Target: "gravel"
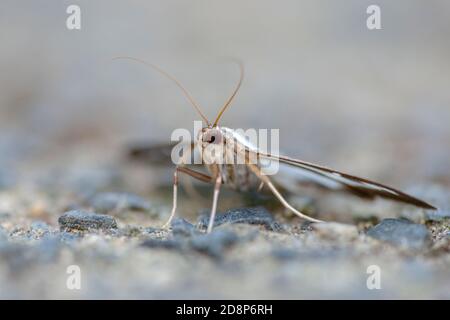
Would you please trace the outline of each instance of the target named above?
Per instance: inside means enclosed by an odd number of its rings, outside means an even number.
[[[384,241],[394,245],[414,249],[422,249],[426,247],[430,244],[430,234],[425,225],[416,224],[405,219],[384,219],[378,224],[367,231],[367,235],[376,239]]]
[[[312,224],[305,225],[302,220],[293,220],[288,223],[278,223],[285,232],[275,232],[265,226],[274,224],[275,218],[264,208],[237,208],[226,212],[211,234],[207,234],[185,218],[177,217],[173,221],[170,229],[161,229],[162,220],[158,220],[137,214],[130,214],[128,221],[132,224],[124,223],[123,219],[86,211],[68,211],[58,218],[60,229],[51,221],[34,220],[29,224],[3,222],[0,228],[0,279],[4,285],[0,291],[0,297],[57,298],[194,298],[333,298],[374,298],[379,296],[401,298],[417,297],[417,291],[422,297],[435,298],[449,297],[445,289],[448,284],[448,255],[450,244],[447,225],[437,221],[422,225],[399,219],[387,219],[363,232],[366,227],[336,223]],[[375,264],[381,267],[383,292],[372,292],[365,287],[368,266]],[[83,276],[83,290],[78,293],[66,288],[67,268],[72,265],[80,266]],[[410,248],[421,248],[404,255],[405,244]],[[384,241],[393,241],[394,246],[385,246]],[[428,228],[435,234],[430,241]]]
[[[444,218],[432,220],[426,218],[422,211],[411,211],[412,216],[424,216],[425,225],[399,219],[384,219],[369,208],[368,213],[378,219],[356,220],[358,208],[351,200],[341,200],[349,214],[336,215],[334,206],[324,206],[322,201],[316,200],[315,214],[331,223],[311,224],[289,214],[274,201],[262,196],[253,198],[254,206],[248,208],[248,194],[242,197],[225,191],[221,195],[220,208],[231,208],[217,214],[213,232],[206,235],[205,230],[209,217],[210,198],[197,202],[190,200],[186,193],[180,192],[180,207],[169,229],[161,229],[171,208],[172,192],[171,187],[152,192],[137,188],[120,186],[119,190],[131,190],[127,193],[117,192],[116,185],[103,186],[87,199],[84,195],[89,190],[74,188],[71,183],[62,188],[10,190],[1,193],[0,246],[0,298],[60,299],[83,298],[93,299],[168,298],[238,299],[349,298],[448,298],[450,254],[449,220]],[[367,290],[367,268],[372,265],[380,266],[382,276],[382,291]],[[83,286],[81,291],[70,291],[66,285],[68,275],[67,268],[73,265],[80,266]],[[446,192],[438,192],[429,196],[439,198],[438,204],[446,204]],[[380,203],[377,209],[386,213],[393,212],[389,203]],[[196,215],[200,208],[205,208],[203,217]],[[130,175],[130,185],[134,185],[136,178]],[[96,170],[81,170],[85,175]],[[128,176],[121,171],[116,176]],[[154,203],[160,204],[157,211]]]
[[[58,219],[59,224],[62,231],[75,230],[81,231],[100,230],[105,230],[116,229],[117,225],[116,220],[112,217],[107,215],[99,214],[77,210],[73,210],[65,213]]]
[[[269,212],[263,207],[253,207],[249,208],[240,208],[229,210],[223,213],[217,213],[215,219],[214,224],[214,228],[224,224],[243,224],[262,225],[268,230],[281,232],[283,230],[281,226],[274,220],[273,215]],[[208,225],[209,221],[209,215],[204,214],[200,218],[198,222],[198,228],[202,229],[206,229]]]

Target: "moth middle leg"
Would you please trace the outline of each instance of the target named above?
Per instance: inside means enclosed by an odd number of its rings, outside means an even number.
[[[204,182],[211,183],[212,181],[213,180],[211,176],[204,174],[188,168],[180,166],[177,166],[174,172],[173,181],[173,205],[171,213],[168,220],[167,221],[162,227],[162,228],[166,228],[170,227],[170,225],[175,215],[177,207],[177,201],[178,181],[178,172],[181,172],[186,174],[196,179]]]

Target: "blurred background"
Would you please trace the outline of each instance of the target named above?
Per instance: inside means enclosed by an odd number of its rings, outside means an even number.
[[[376,1],[381,9],[381,30],[368,30],[366,9],[373,1],[177,1],[16,1],[2,0],[0,14],[0,162],[2,168],[22,174],[55,160],[78,161],[82,158],[102,162],[115,155],[130,141],[168,141],[172,130],[179,127],[192,128],[192,121],[199,118],[175,85],[147,67],[128,61],[112,61],[113,57],[126,55],[146,60],[159,65],[180,79],[196,98],[210,118],[214,117],[238,81],[238,68],[225,59],[230,56],[242,59],[247,70],[244,83],[233,105],[223,117],[222,125],[237,128],[280,128],[281,149],[287,154],[402,186],[427,179],[443,179],[448,170],[450,147],[449,35],[450,25],[450,5],[443,1]],[[81,30],[68,30],[66,9],[71,3],[81,7]]]
[[[449,204],[450,164],[450,5],[449,1],[319,0],[250,0],[244,1],[178,0],[152,1],[86,0],[59,1],[1,0],[0,7],[0,221],[10,237],[22,242],[32,221],[45,220],[53,231],[58,230],[58,217],[66,210],[78,205],[72,194],[90,195],[98,190],[134,192],[153,201],[160,201],[147,195],[156,173],[124,171],[122,165],[128,146],[137,143],[166,143],[175,128],[192,128],[198,116],[177,87],[159,74],[135,62],[112,59],[118,56],[131,56],[156,64],[177,77],[191,92],[212,120],[239,80],[239,69],[228,60],[228,56],[243,60],[246,70],[244,82],[233,104],[222,117],[221,124],[233,128],[280,128],[280,151],[290,156],[325,165],[395,186],[440,206]],[[429,270],[427,264],[393,264],[389,285],[397,284],[397,291],[368,292],[365,286],[365,269],[345,256],[334,268],[342,273],[328,280],[330,261],[335,262],[335,255],[329,254],[325,263],[311,253],[313,263],[279,267],[264,258],[269,255],[248,245],[248,258],[255,252],[262,255],[249,262],[246,274],[238,276],[206,260],[189,259],[177,253],[144,253],[134,247],[133,236],[127,241],[112,239],[119,248],[129,244],[131,254],[123,259],[103,238],[85,237],[86,247],[62,248],[60,262],[29,263],[46,259],[37,245],[35,261],[23,247],[0,250],[5,263],[0,266],[0,279],[5,297],[76,297],[59,284],[65,283],[65,265],[80,262],[92,269],[90,285],[98,291],[86,291],[80,297],[237,297],[353,297],[419,297],[448,296],[443,279],[448,279],[448,264],[439,276]],[[366,8],[373,3],[381,7],[381,30],[368,30]],[[67,7],[74,4],[81,8],[81,31],[66,28]],[[141,227],[160,225],[141,215],[117,215],[121,227],[129,223]],[[171,196],[170,190],[161,202],[170,210]],[[30,271],[13,278],[18,266]],[[116,177],[127,182],[115,188]],[[318,273],[324,282],[310,282]],[[207,277],[219,271],[215,281]],[[388,255],[383,258],[388,263],[394,260]],[[368,252],[363,240],[361,252]],[[254,285],[242,285],[244,278]],[[53,251],[43,245],[45,254]],[[61,282],[52,279],[57,272]],[[162,176],[171,180],[170,171]],[[222,209],[231,205],[221,201]],[[173,272],[171,266],[184,268]],[[254,273],[254,265],[262,266]],[[207,198],[203,207],[210,206]],[[226,276],[224,287],[219,287]]]

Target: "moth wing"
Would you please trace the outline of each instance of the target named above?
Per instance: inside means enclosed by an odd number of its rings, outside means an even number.
[[[192,164],[199,163],[200,153],[194,142],[188,141],[189,142],[171,143],[165,143],[145,144],[132,146],[128,151],[128,157],[132,160],[151,165],[168,166],[173,165],[172,156],[172,152],[179,154],[180,150],[183,149],[186,151],[190,151],[190,159],[184,159],[186,164]],[[174,148],[178,148],[175,151]]]
[[[374,181],[352,175],[326,167],[311,163],[283,156],[276,156],[268,154],[258,153],[259,157],[273,161],[279,161],[279,173],[274,176],[275,181],[287,189],[292,191],[292,186],[298,183],[307,181],[332,190],[344,191],[365,199],[373,199],[377,197],[385,198],[427,209],[436,209],[435,207],[417,198],[407,194],[401,191]]]

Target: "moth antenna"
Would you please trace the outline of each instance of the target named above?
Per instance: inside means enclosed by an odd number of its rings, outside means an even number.
[[[210,123],[206,117],[202,112],[199,105],[195,100],[193,97],[185,87],[176,78],[157,66],[140,59],[132,57],[124,56],[121,56],[113,58],[113,60],[131,60],[140,63],[157,71],[166,77],[174,82],[183,92],[186,97],[202,118],[206,123],[210,127]]]
[[[222,107],[213,125],[214,128],[227,108],[229,106],[239,90],[241,86],[244,76],[244,67],[242,62],[241,61],[237,61],[238,64],[240,69],[240,78],[238,83],[235,89],[232,94],[225,103]]]

